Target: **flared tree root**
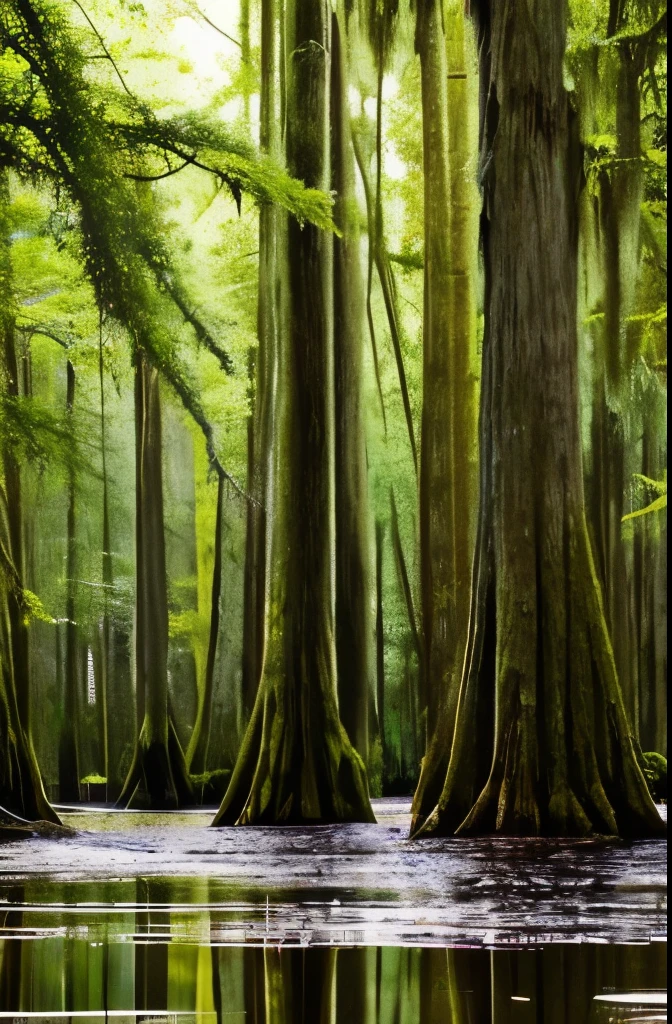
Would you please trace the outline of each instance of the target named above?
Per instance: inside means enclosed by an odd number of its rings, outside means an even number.
[[[267,691],[260,690],[239,757],[223,802],[213,822],[213,826],[236,825],[313,825],[376,822],[370,804],[364,763],[350,742],[335,707],[316,705],[313,709],[322,721],[314,721],[309,729],[289,713],[283,701],[278,698],[278,688],[266,683]]]
[[[142,728],[136,747],[134,757],[121,794],[115,806],[119,808],[150,810],[172,810],[195,804],[195,797],[185,758],[172,719],[169,719],[167,743],[157,739],[150,739],[146,727]]]

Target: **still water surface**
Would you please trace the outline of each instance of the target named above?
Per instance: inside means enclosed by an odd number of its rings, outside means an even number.
[[[407,842],[409,807],[405,802],[376,802],[377,825],[311,829],[208,829],[208,814],[135,816],[83,809],[62,816],[76,831],[55,839],[38,838],[0,843],[0,1020],[30,1021],[145,1021],[193,1024],[615,1024],[620,1021],[666,1021],[665,844],[660,841],[637,843],[496,840]]]

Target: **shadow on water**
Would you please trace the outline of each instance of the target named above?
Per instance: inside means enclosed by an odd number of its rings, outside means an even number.
[[[18,937],[21,925],[13,920],[14,937],[0,940],[0,1018],[27,1023],[31,1020],[116,1021],[156,1020],[188,1024],[356,1024],[605,1024],[622,1020],[666,1020],[666,950],[664,945],[552,945],[537,949],[495,950],[455,948],[385,947],[320,948],[242,947],[165,940],[153,935],[151,913],[135,923],[135,932],[124,941],[111,937],[97,942],[74,934]]]

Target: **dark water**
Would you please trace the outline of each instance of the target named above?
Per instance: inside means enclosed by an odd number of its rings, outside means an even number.
[[[20,932],[22,924],[8,921],[13,937],[0,940],[0,1003],[2,1018],[16,1021],[45,1020],[155,1020],[205,1024],[471,1024],[602,1024],[623,1020],[666,1020],[666,945],[552,945],[536,949],[501,950],[401,947],[320,948],[238,947],[161,940],[149,920],[136,920],[133,934],[93,941],[73,928],[69,934],[40,936],[35,928]]]
[[[408,842],[409,801],[376,802],[377,825],[305,829],[210,829],[208,814],[132,815],[82,809],[63,818],[76,830],[60,837],[0,841],[0,1021],[147,1021],[204,1024],[612,1024],[622,1021],[666,1021],[665,842],[442,840]]]

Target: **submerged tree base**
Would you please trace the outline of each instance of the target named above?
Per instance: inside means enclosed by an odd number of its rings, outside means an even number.
[[[585,523],[581,515],[567,525],[565,566],[542,561],[538,578],[540,618],[547,628],[538,634],[538,652],[525,677],[501,653],[503,635],[493,624],[506,595],[496,601],[495,575],[487,565],[477,567],[476,598],[465,673],[461,688],[449,766],[439,801],[425,819],[416,800],[411,835],[476,835],[575,836],[598,835],[640,837],[665,835],[666,828],[650,795],[642,769],[644,762],[624,710]],[[496,656],[486,656],[488,641]],[[496,722],[492,702],[497,694]],[[534,663],[546,670],[536,675]]]
[[[229,787],[212,825],[310,825],[344,823],[372,823],[376,820],[370,803],[364,763],[350,743],[335,706],[314,706],[313,710],[322,722],[302,723],[291,715],[282,698],[280,689],[269,685],[267,693],[260,692]]]
[[[169,719],[167,743],[149,737],[145,727],[141,730],[132,764],[116,807],[121,808],[149,810],[171,810],[195,804],[193,788],[182,749],[171,718]]]
[[[4,733],[4,742],[0,748],[0,822],[7,820],[11,824],[18,822],[46,821],[59,825],[61,820],[47,799],[31,742],[25,736],[20,726],[12,730],[7,713],[7,704],[2,705],[2,692],[0,688],[0,737]]]

